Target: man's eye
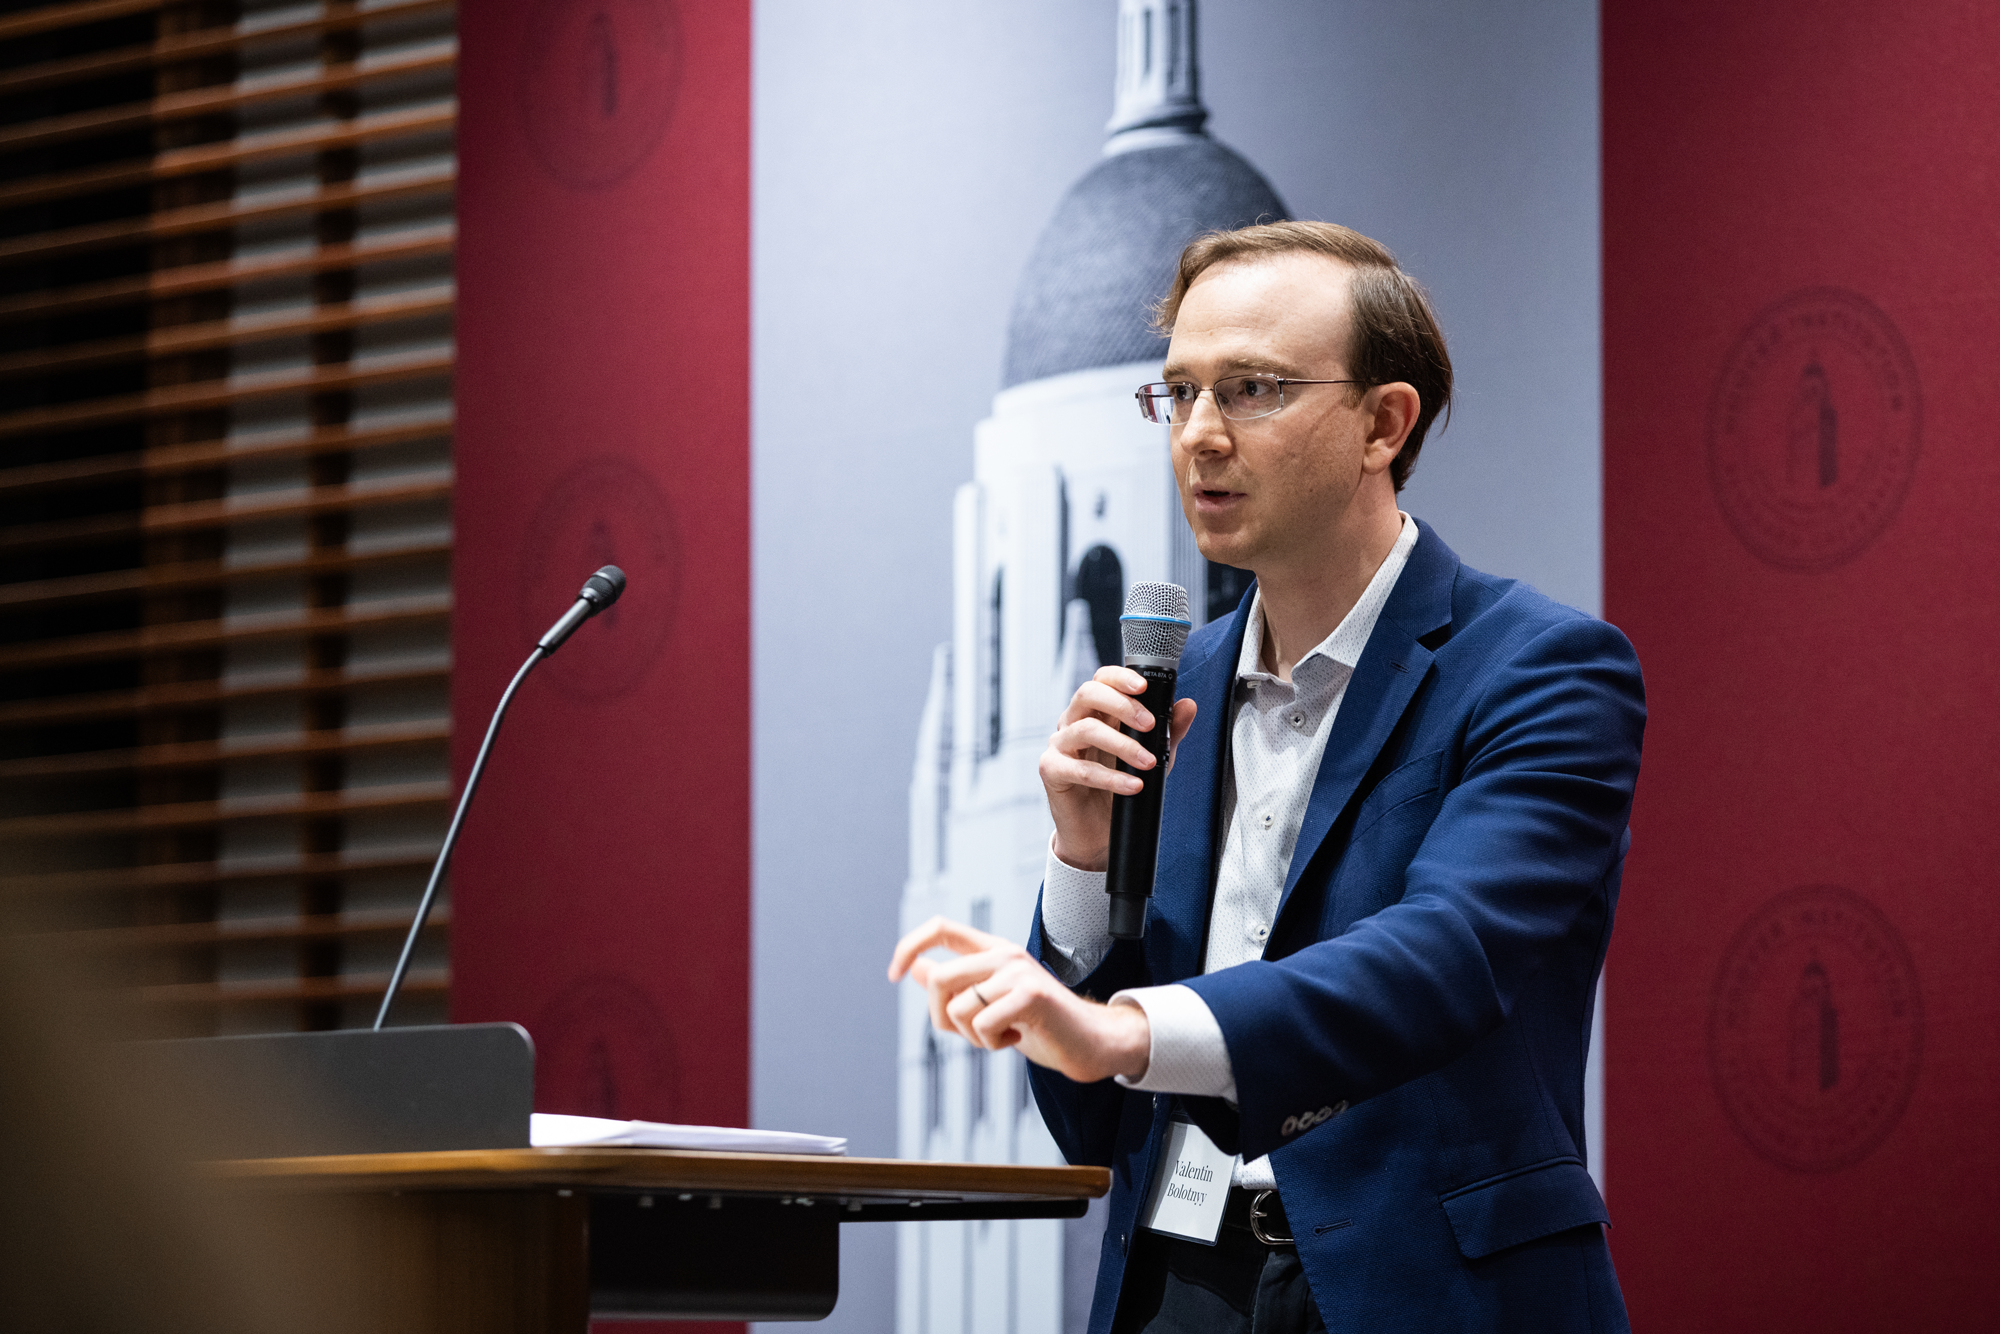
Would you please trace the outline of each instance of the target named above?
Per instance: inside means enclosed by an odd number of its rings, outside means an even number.
[[[1271,395],[1275,390],[1276,386],[1268,380],[1247,379],[1241,382],[1240,394],[1245,398],[1253,401]]]
[[[1198,391],[1194,385],[1185,383],[1179,383],[1172,386],[1172,396],[1176,402],[1185,403],[1193,401],[1198,395]]]

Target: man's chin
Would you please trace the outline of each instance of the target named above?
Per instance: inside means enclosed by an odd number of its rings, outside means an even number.
[[[1205,532],[1198,529],[1195,534],[1197,548],[1208,561],[1243,569],[1253,568],[1254,546],[1242,533],[1225,533]]]

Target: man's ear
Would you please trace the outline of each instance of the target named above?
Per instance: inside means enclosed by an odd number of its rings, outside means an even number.
[[[1364,411],[1369,413],[1368,435],[1364,443],[1364,469],[1371,474],[1386,471],[1401,451],[1420,415],[1421,399],[1417,390],[1408,383],[1399,381],[1371,388],[1363,402]]]

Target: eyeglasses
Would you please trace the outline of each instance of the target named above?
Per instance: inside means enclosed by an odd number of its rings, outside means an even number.
[[[1250,420],[1270,415],[1285,407],[1287,385],[1318,384],[1363,384],[1358,380],[1312,380],[1263,375],[1240,375],[1217,380],[1210,391],[1222,416],[1234,420]],[[1144,385],[1135,393],[1144,419],[1158,424],[1185,425],[1203,389],[1190,382],[1157,382]]]

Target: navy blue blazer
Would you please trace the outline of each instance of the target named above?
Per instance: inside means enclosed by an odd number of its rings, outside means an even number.
[[[1144,941],[1118,943],[1077,990],[1103,999],[1123,988],[1183,981],[1201,995],[1222,1027],[1239,1101],[1138,1093],[1109,1080],[1086,1085],[1031,1066],[1038,1105],[1068,1161],[1109,1166],[1114,1176],[1090,1333],[1108,1332],[1139,1213],[1169,1119],[1190,1118],[1227,1151],[1270,1158],[1307,1277],[1329,1331],[1529,1330],[1544,1333],[1628,1328],[1602,1228],[1606,1208],[1585,1167],[1583,1075],[1597,981],[1612,928],[1645,717],[1640,665],[1622,633],[1517,583],[1467,568],[1426,524],[1355,669],[1335,719],[1263,959],[1201,976],[1220,843],[1230,699],[1249,603],[1189,639],[1179,689],[1201,706],[1167,781],[1159,868]],[[1028,949],[1043,958],[1039,910]]]

